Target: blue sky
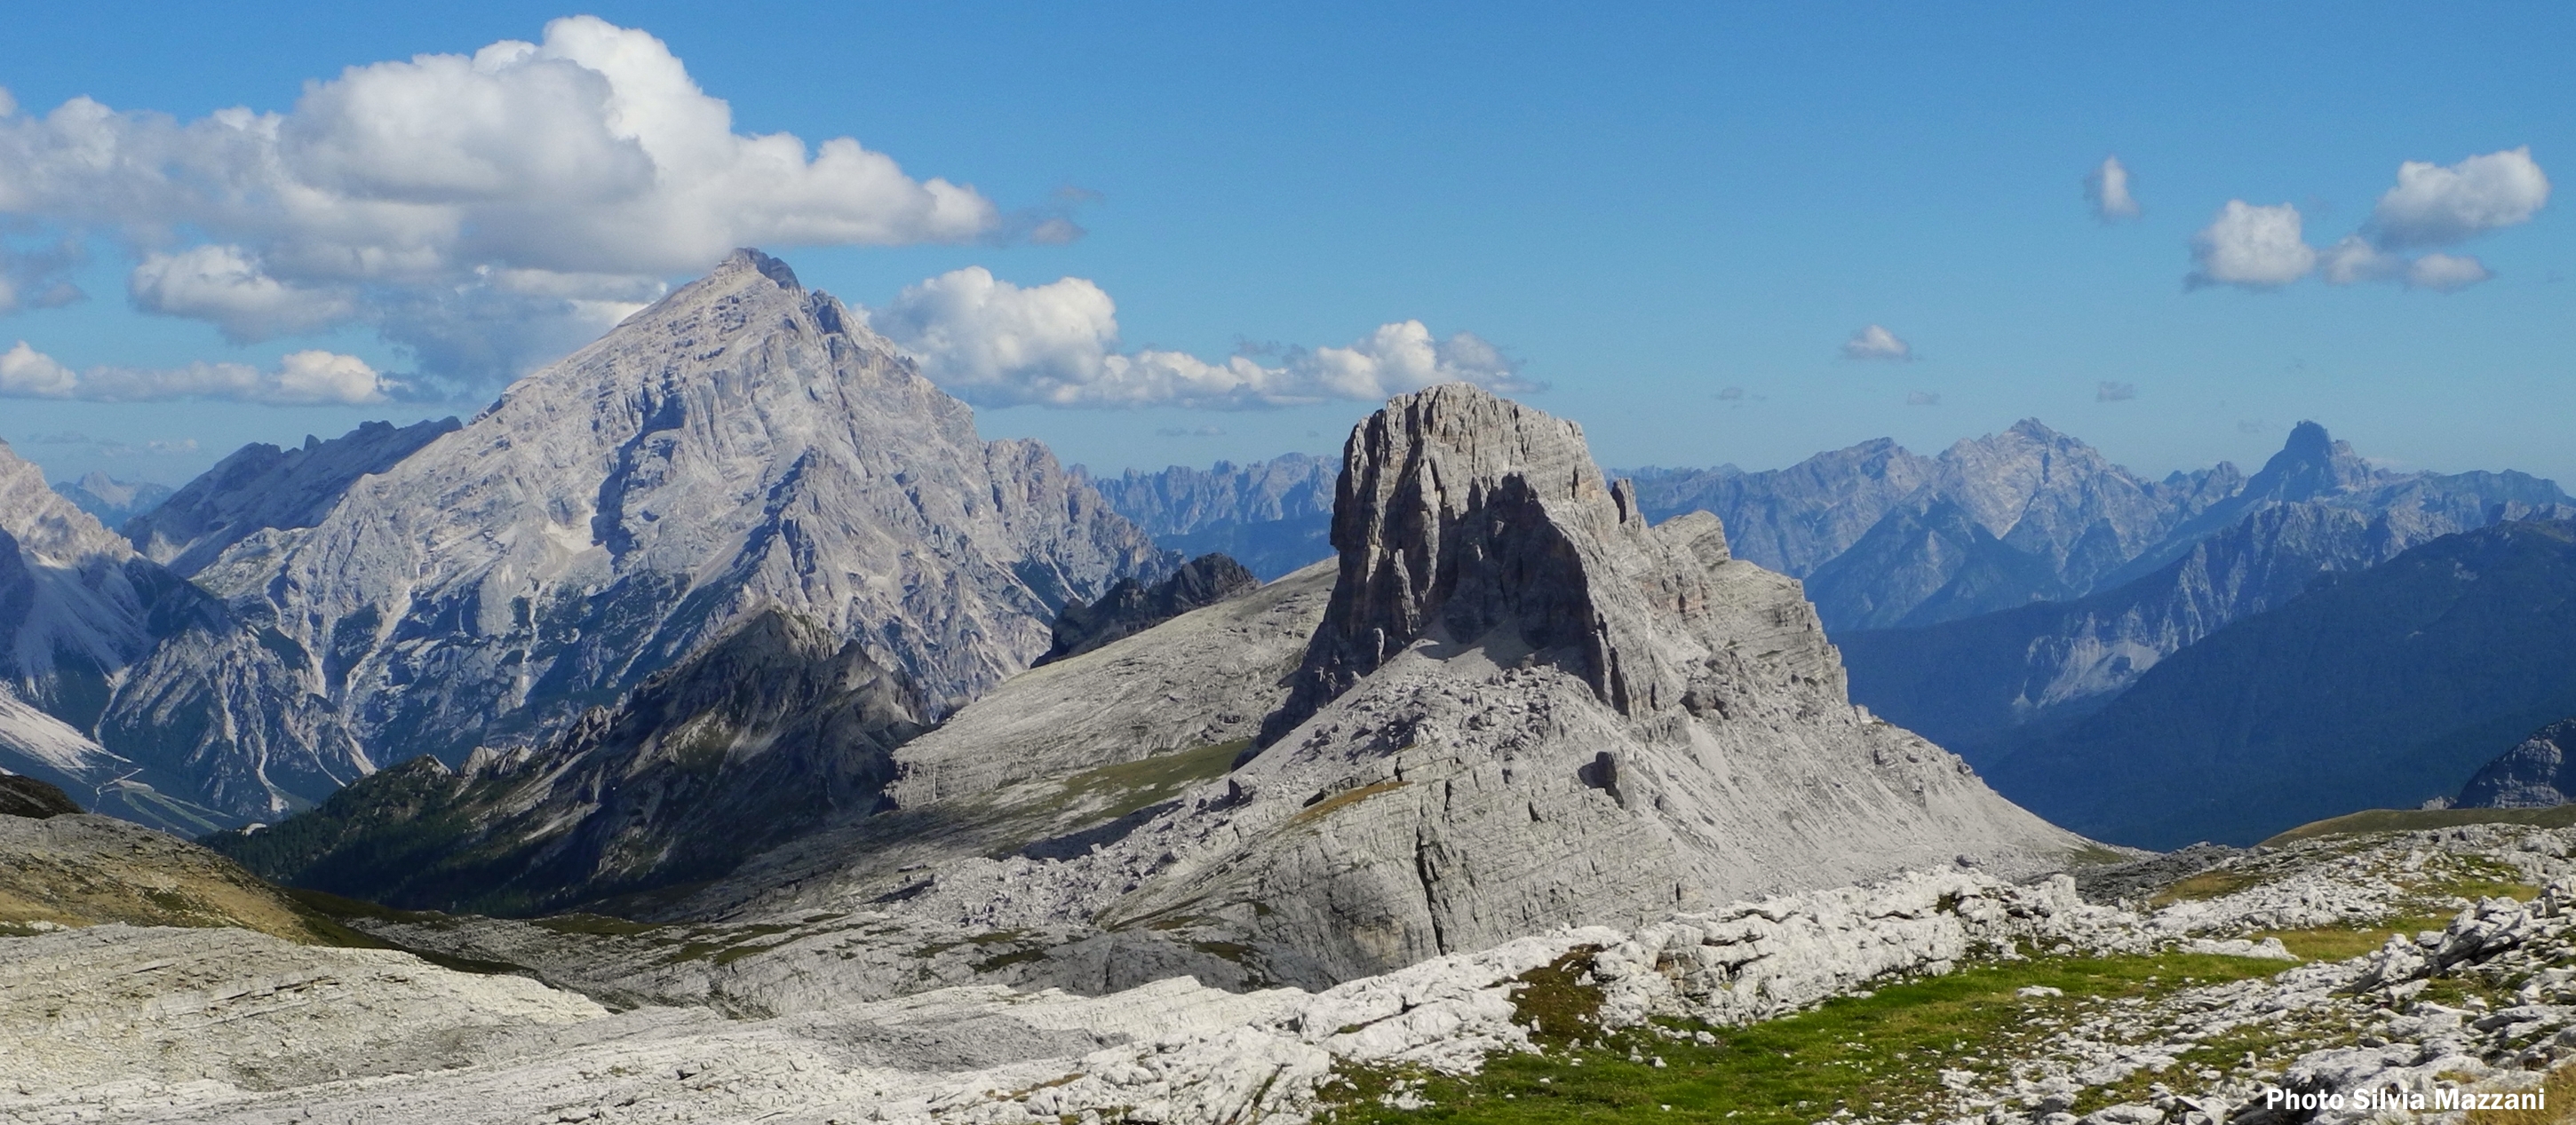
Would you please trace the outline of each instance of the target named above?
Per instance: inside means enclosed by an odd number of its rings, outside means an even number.
[[[74,97],[194,123],[231,106],[296,118],[308,82],[338,82],[344,68],[548,38],[548,20],[581,12],[658,38],[742,134],[794,133],[810,151],[843,136],[900,164],[913,200],[944,179],[982,209],[952,222],[916,208],[859,246],[828,232],[869,215],[785,216],[763,246],[921,348],[978,409],[986,434],[1043,437],[1067,460],[1112,468],[1332,450],[1378,390],[1433,372],[1488,379],[1585,426],[1604,463],[1774,465],[1882,434],[1927,451],[2034,415],[2151,474],[2223,459],[2257,464],[2302,417],[2401,467],[2524,469],[2576,484],[2576,382],[2569,355],[2576,235],[2528,190],[2468,229],[2409,236],[2380,204],[2410,160],[2440,167],[2521,149],[2536,174],[2575,169],[2576,69],[2564,64],[2576,17],[2564,6],[1821,6],[1556,7],[1347,5],[1230,12],[1207,6],[416,5],[401,11],[101,4],[13,12],[0,66],[22,130]],[[338,433],[367,418],[470,413],[505,369],[551,355],[645,280],[680,282],[702,265],[680,241],[581,275],[587,321],[530,297],[442,307],[429,327],[414,300],[513,250],[459,250],[400,282],[290,274],[273,215],[214,229],[190,215],[32,192],[0,162],[0,200],[21,294],[0,335],[46,361],[24,387],[207,387],[200,396],[139,403],[0,397],[0,436],[62,478],[90,469],[176,483],[242,442]],[[2385,280],[2187,287],[2196,237],[2230,201],[2295,208],[2317,254],[2358,232],[2384,275],[2426,255],[2474,256],[2489,278],[2452,291]],[[1019,368],[955,341],[1019,324],[995,309],[1056,324],[1079,312],[1090,334]],[[279,278],[305,305],[233,304],[168,281],[241,267]],[[2099,222],[2082,183],[2109,156],[2128,170],[2139,216]],[[389,341],[386,334],[516,341],[479,368]],[[281,404],[368,396],[357,371],[455,391],[458,401]],[[1907,360],[1850,358],[1844,343],[1873,324],[1906,343]],[[1380,327],[1416,321],[1427,331],[1406,368]],[[1246,345],[1255,390],[1206,391]],[[87,261],[49,273],[40,252],[69,236]],[[67,281],[88,299],[47,308],[39,287]],[[1050,393],[1107,406],[1002,405]],[[343,161],[335,174],[377,184],[390,174]]]

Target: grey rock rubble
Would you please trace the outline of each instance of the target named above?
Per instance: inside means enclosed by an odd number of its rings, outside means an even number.
[[[2147,913],[2085,901],[2064,876],[2022,885],[1954,867],[1679,914],[1637,929],[1565,928],[1307,993],[1285,988],[1231,993],[1175,977],[1096,996],[964,982],[866,999],[850,995],[728,1021],[703,1007],[642,1006],[619,1013],[523,979],[455,973],[388,951],[308,949],[237,931],[101,927],[0,940],[0,1114],[24,1121],[349,1122],[419,1115],[452,1122],[736,1120],[938,1122],[1308,1120],[1329,1100],[1339,1069],[1368,1065],[1470,1074],[1496,1053],[1539,1049],[1512,1000],[1522,975],[1551,964],[1583,968],[1602,993],[1598,1027],[1686,1036],[1657,1017],[1723,1027],[1781,1017],[1906,976],[1941,973],[1982,960],[2181,948],[2260,956],[2265,945],[2242,936],[2307,908],[2313,885],[2349,876],[2352,858],[2398,889],[2384,908],[2412,913],[2438,900],[2445,873],[2506,868],[2550,884],[2535,903],[2471,902],[2447,926],[2345,961],[2299,964],[2272,976],[2182,989],[2151,1003],[2031,994],[2060,1012],[2018,1056],[1958,1060],[1946,1121],[2062,1125],[2080,1095],[2154,1071],[2153,1096],[2088,1117],[2096,1125],[2282,1120],[2258,1112],[2266,1088],[2351,1094],[2401,1083],[2513,1088],[2576,1046],[2576,834],[2481,828],[2308,843],[2245,859],[2252,887]],[[2199,1044],[2250,1030],[2317,1045],[2271,1070],[2208,1057]],[[2454,1007],[2421,999],[2433,979],[2481,981],[2509,991]],[[896,922],[882,915],[834,922],[846,947]],[[2368,1115],[2326,1112],[2313,1120],[2342,1125]]]

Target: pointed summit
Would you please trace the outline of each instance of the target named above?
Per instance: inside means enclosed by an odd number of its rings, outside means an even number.
[[[296,693],[321,700],[380,762],[427,752],[457,763],[474,747],[537,744],[590,705],[611,701],[765,610],[788,612],[848,642],[920,694],[933,719],[1022,668],[1049,647],[1048,621],[1069,599],[1096,599],[1122,576],[1157,573],[1171,560],[1036,442],[981,439],[968,406],[944,393],[828,294],[804,290],[782,262],[746,249],[570,356],[515,383],[477,418],[351,485],[306,526],[244,538],[198,572],[198,580],[276,625],[276,648],[299,653]],[[140,677],[221,712],[231,696],[202,669],[175,660]]]
[[[2378,474],[2344,442],[2333,439],[2321,424],[2303,420],[2294,426],[2284,446],[2249,481],[2244,495],[2253,500],[2302,501],[2324,498],[2346,493],[2373,484]]]
[[[1455,383],[1396,398],[1356,427],[1346,445],[1333,524],[1338,579],[1282,709],[1264,721],[1265,747],[1204,796],[1082,861],[1113,871],[1162,869],[1100,916],[1209,940],[1278,948],[1345,978],[1564,924],[1614,923],[1754,893],[1844,882],[1969,856],[2000,870],[2032,870],[2079,841],[1997,798],[1956,757],[1850,707],[1838,658],[1795,581],[1731,558],[1721,521],[1704,511],[1649,525],[1627,482],[1608,479],[1592,461],[1578,425]]]
[[[748,270],[765,277],[783,289],[803,293],[803,288],[796,274],[786,263],[755,248],[744,247],[735,250],[711,272],[711,277]]]

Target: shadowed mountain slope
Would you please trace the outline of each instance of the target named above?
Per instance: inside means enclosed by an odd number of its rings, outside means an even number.
[[[2115,843],[2168,848],[2201,839],[2247,844],[2292,826],[2366,807],[2408,807],[2455,792],[2503,745],[2576,709],[2576,662],[2566,658],[2576,630],[2576,524],[2530,520],[2437,538],[2366,572],[2328,575],[2279,608],[2234,622],[2167,658],[2101,709],[2058,730],[2028,729],[1992,743],[1985,770],[2001,791],[2060,823]]]
[[[760,615],[686,663],[650,679],[617,708],[594,710],[545,746],[503,755],[486,752],[457,772],[426,756],[354,783],[313,811],[260,831],[209,836],[206,842],[271,880],[402,906],[513,915],[561,910],[719,877],[750,855],[794,836],[838,811],[870,809],[894,774],[891,750],[919,731],[919,702],[857,646],[812,623],[774,612]]]
[[[2091,595],[1912,629],[1844,632],[1835,637],[1851,670],[1854,698],[1883,716],[1983,762],[1981,746],[2015,726],[2064,721],[2106,701],[2162,660],[2231,621],[2286,604],[2321,574],[2367,569],[2440,536],[2509,520],[2576,516],[2553,483],[2513,472],[2399,476],[2372,472],[2321,428],[2303,423],[2246,489],[2174,533],[2180,549],[2150,552],[2170,558],[2159,570]]]

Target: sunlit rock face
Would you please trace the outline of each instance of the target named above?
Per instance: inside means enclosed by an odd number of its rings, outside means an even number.
[[[910,683],[932,715],[952,710],[1047,650],[1047,623],[1068,599],[1095,599],[1120,577],[1163,570],[1167,557],[1033,441],[982,441],[966,406],[941,392],[832,297],[804,290],[781,262],[747,250],[572,356],[515,384],[479,417],[354,484],[310,527],[266,527],[233,543],[195,576],[269,629],[268,643],[301,676],[294,693],[324,701],[332,721],[380,764],[427,751],[455,763],[478,744],[529,744],[770,608],[818,625]],[[254,693],[202,653],[168,652],[139,676],[162,712],[246,722]]]

